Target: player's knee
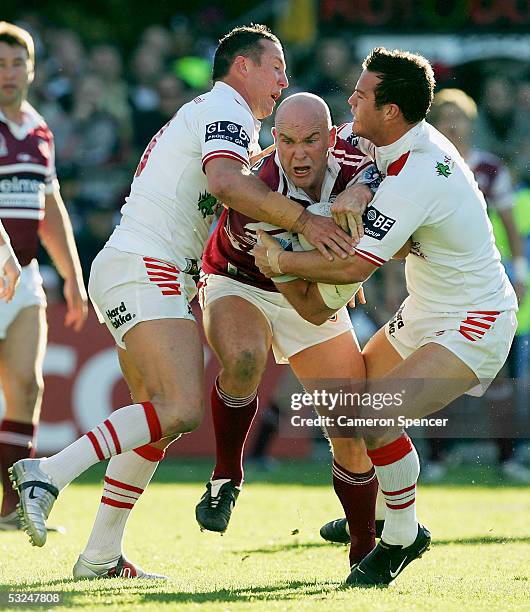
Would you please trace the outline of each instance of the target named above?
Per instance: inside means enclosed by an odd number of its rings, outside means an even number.
[[[165,435],[176,435],[193,431],[201,424],[204,413],[203,401],[189,402],[186,406],[181,408],[174,413],[164,431]]]
[[[257,387],[265,368],[267,359],[267,353],[258,349],[245,349],[243,350],[236,350],[227,355],[223,362],[224,375],[229,377],[232,380],[244,385]]]

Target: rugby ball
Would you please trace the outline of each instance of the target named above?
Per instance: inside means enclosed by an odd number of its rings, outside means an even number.
[[[317,283],[318,288],[324,302],[330,309],[338,310],[349,302],[357,292],[362,284],[361,282],[345,285],[336,285],[321,283]],[[306,207],[309,212],[323,216],[331,217],[331,203],[327,202],[319,202]],[[309,243],[302,234],[298,234],[298,244],[293,243],[294,250],[301,250],[306,251],[314,249],[314,246]]]

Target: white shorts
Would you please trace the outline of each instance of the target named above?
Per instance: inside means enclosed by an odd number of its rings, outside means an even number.
[[[506,361],[517,327],[516,311],[476,311],[449,313],[433,313],[417,308],[409,295],[394,316],[385,326],[386,337],[403,359],[425,344],[433,342],[444,346],[465,363],[475,374],[480,381],[479,385],[468,391],[469,395],[482,396]]]
[[[201,283],[199,291],[199,302],[202,310],[217,299],[228,296],[237,296],[256,306],[263,314],[267,320],[273,336],[272,345],[273,353],[277,363],[282,364],[288,363],[289,358],[306,349],[336,337],[348,331],[355,337],[351,321],[346,307],[341,309],[330,319],[320,326],[314,325],[301,317],[282,294],[253,287],[231,278],[214,274],[204,274],[201,278]]]
[[[189,304],[196,293],[196,286],[191,276],[180,271],[172,264],[153,258],[124,252],[106,246],[96,257],[92,264],[88,288],[90,297],[100,322],[106,324],[116,343],[120,348],[126,348],[122,337],[139,322],[169,318],[195,320]]]
[[[26,266],[22,267],[21,271],[20,280],[13,297],[12,301],[8,303],[0,301],[0,340],[6,339],[8,328],[22,310],[28,307],[36,305],[46,307],[46,297],[42,286],[43,282],[39,269],[38,263],[35,258]]]

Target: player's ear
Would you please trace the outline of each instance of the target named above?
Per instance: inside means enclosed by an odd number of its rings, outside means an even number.
[[[272,127],[271,129],[271,133],[273,137],[275,143],[277,143],[277,131],[275,127]]]
[[[241,55],[237,55],[232,65],[233,69],[235,70],[237,74],[242,75],[246,74],[248,72],[247,59],[249,59]]]
[[[334,148],[335,145],[337,140],[337,127],[333,125],[329,132],[329,141],[328,148],[330,149]]]
[[[385,114],[385,120],[394,120],[398,118],[401,113],[401,110],[398,105],[397,105],[393,103],[390,103],[386,105]]]

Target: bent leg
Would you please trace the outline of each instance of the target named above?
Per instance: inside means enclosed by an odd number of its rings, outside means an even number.
[[[403,398],[402,405],[388,407],[382,410],[379,417],[396,420],[400,416],[411,418],[421,418],[442,408],[477,384],[478,380],[470,368],[448,349],[435,343],[424,345],[393,367],[388,367],[392,361],[392,348],[388,339],[378,332],[378,339],[372,345],[368,361],[371,365],[372,376],[367,389],[372,393],[401,393]],[[418,534],[415,498],[417,481],[419,474],[419,461],[415,448],[408,437],[397,424],[395,426],[367,433],[365,439],[386,503],[385,525],[382,538],[388,544],[408,546],[415,541]],[[377,355],[383,355],[378,364]]]
[[[195,322],[182,319],[162,319],[142,322],[125,334],[125,343],[129,354],[136,366],[144,383],[149,401],[130,405],[115,411],[102,423],[62,451],[47,459],[40,461],[40,469],[50,476],[59,490],[96,462],[168,436],[193,430],[201,422],[203,411],[202,401],[203,387],[203,350]]]

